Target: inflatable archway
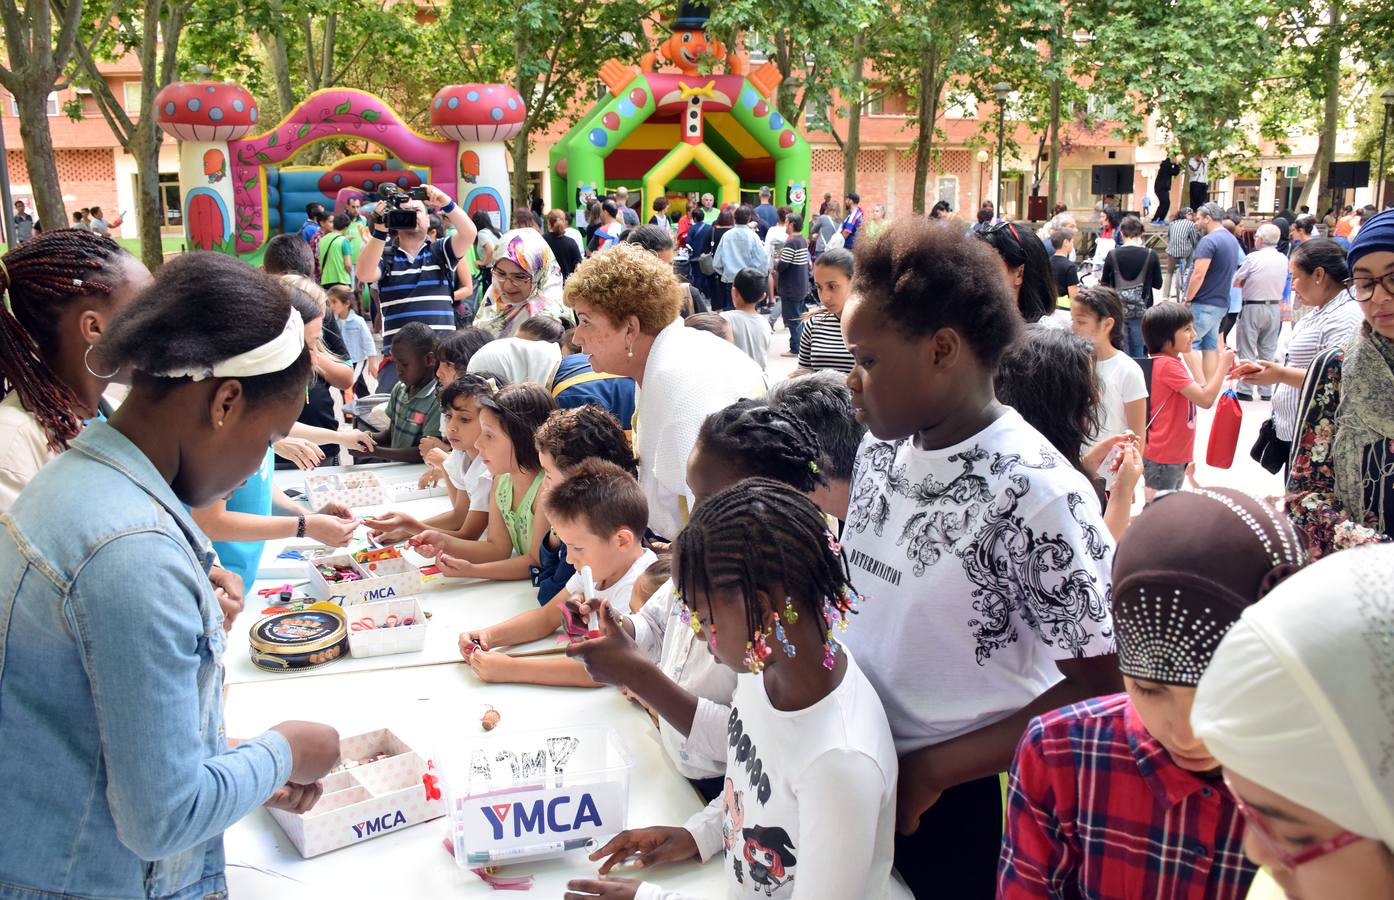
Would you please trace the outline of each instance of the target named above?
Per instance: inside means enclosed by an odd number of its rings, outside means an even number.
[[[260,114],[255,100],[241,85],[217,82],[177,82],[166,87],[155,98],[157,120],[164,131],[180,139],[180,185],[190,246],[251,255],[279,230],[297,230],[304,220],[304,204],[317,200],[332,208],[343,192],[370,192],[389,179],[403,189],[430,181],[471,212],[483,211],[495,216],[501,228],[507,228],[510,190],[503,142],[519,133],[525,114],[522,98],[507,85],[462,84],[443,87],[432,101],[431,122],[441,138],[418,134],[377,96],[353,89],[326,89],[310,95],[271,130],[250,136]],[[319,141],[345,137],[364,140],[381,147],[384,153],[353,155],[331,167],[279,166],[299,151]]]
[[[705,14],[699,9],[687,9],[675,20],[673,33],[655,52],[645,55],[641,69],[611,59],[602,66],[599,74],[611,93],[580,120],[551,151],[553,198],[580,207],[586,195],[603,195],[608,185],[642,189],[644,207],[651,212],[654,199],[668,192],[712,191],[722,203],[736,203],[762,186],[773,186],[775,205],[786,204],[805,214],[811,173],[811,151],[807,142],[774,107],[773,98],[780,79],[777,67],[769,62],[747,75],[745,60],[705,36]],[[705,55],[727,63],[728,74],[703,74],[698,65]],[[655,62],[669,61],[678,71],[653,72]]]

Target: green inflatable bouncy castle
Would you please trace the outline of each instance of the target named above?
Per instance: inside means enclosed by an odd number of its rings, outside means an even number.
[[[804,216],[805,228],[808,187],[811,177],[811,150],[805,139],[774,107],[773,98],[780,79],[777,67],[767,62],[751,74],[744,57],[707,38],[705,10],[684,10],[675,18],[672,34],[636,68],[611,59],[599,71],[610,95],[588,112],[551,150],[552,195],[557,205],[583,208],[586,201],[620,185],[641,193],[646,221],[656,197],[711,191],[721,205],[751,199],[761,186],[772,186],[775,205],[787,205]],[[699,67],[707,59],[725,63],[726,74],[703,74]],[[654,71],[657,65],[666,63],[674,70]]]

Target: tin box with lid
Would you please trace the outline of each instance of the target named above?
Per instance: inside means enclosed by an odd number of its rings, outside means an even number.
[[[324,665],[348,654],[348,628],[344,612],[338,605],[327,602],[319,602],[303,609],[271,614],[253,623],[249,637],[250,656],[254,665],[267,671],[288,671],[309,669]]]

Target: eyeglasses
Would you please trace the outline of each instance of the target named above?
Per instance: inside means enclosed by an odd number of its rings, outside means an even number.
[[[519,286],[533,284],[533,277],[529,274],[525,272],[513,273],[501,272],[496,269],[493,274],[494,281],[506,281]]]
[[[1248,828],[1253,831],[1271,854],[1277,859],[1280,866],[1286,870],[1291,871],[1304,864],[1325,856],[1365,838],[1348,830],[1297,853],[1291,853],[1281,846],[1278,840],[1268,829],[1259,813],[1247,805],[1226,775],[1224,780]]]
[[[1378,277],[1349,277],[1343,283],[1351,292],[1354,298],[1359,302],[1369,302],[1373,297],[1376,284],[1380,285],[1388,297],[1394,300],[1394,272],[1390,272]]]

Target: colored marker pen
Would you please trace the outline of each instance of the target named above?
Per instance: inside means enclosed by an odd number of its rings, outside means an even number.
[[[491,851],[474,851],[467,854],[467,862],[472,865],[481,864],[505,864],[554,855],[574,850],[586,849],[594,844],[593,838],[579,838],[570,840]]]

